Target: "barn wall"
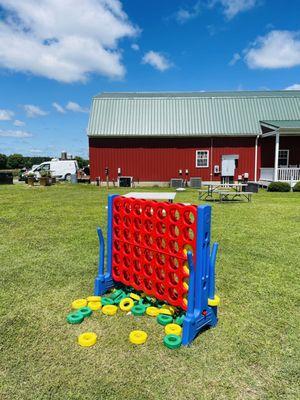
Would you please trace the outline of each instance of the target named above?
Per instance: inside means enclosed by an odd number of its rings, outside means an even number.
[[[105,178],[104,172],[106,165],[109,169],[109,179],[117,179],[117,168],[121,168],[123,176],[133,176],[136,181],[168,181],[172,178],[178,177],[178,169],[184,170],[188,168],[190,176],[200,176],[204,180],[220,180],[220,174],[213,174],[213,165],[219,165],[221,169],[221,156],[224,154],[239,154],[238,165],[236,169],[236,176],[248,172],[250,180],[254,180],[255,137],[228,137],[217,138],[89,138],[91,178],[96,179],[99,175],[101,179]],[[196,150],[209,150],[209,168],[196,168],[195,163]]]
[[[300,136],[281,136],[279,143],[279,148],[284,150],[289,149],[289,165],[300,165]],[[271,136],[261,139],[261,167],[268,168],[274,168],[275,148],[275,136]]]

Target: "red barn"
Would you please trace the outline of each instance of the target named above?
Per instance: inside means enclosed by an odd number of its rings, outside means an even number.
[[[227,179],[236,180],[241,174],[253,181],[268,181],[279,180],[296,181],[300,179],[300,91],[267,91],[265,92],[201,92],[179,93],[104,93],[94,97],[88,128],[91,177],[94,181],[98,177],[105,180],[105,169],[108,168],[109,181],[117,180],[119,176],[131,176],[138,184],[168,184],[171,178],[201,177],[203,181]]]

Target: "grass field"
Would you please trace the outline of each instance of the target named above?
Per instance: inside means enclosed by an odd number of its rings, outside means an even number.
[[[213,221],[212,238],[220,244],[217,262],[217,291],[221,298],[218,326],[200,335],[190,347],[172,351],[162,345],[163,329],[150,317],[135,318],[118,313],[117,317],[104,317],[96,313],[80,325],[68,325],[65,319],[72,300],[92,294],[97,268],[98,246],[96,231],[98,225],[106,227],[106,206],[107,190],[92,186],[62,184],[46,188],[30,188],[26,185],[0,186],[0,264],[1,280],[0,303],[0,400],[29,399],[105,399],[148,400],[167,399],[186,400],[213,399],[299,399],[299,339],[300,195],[296,193],[273,194],[262,191],[254,197],[252,203],[213,204]],[[88,330],[96,332],[100,338],[93,348],[81,348],[76,343],[77,335]],[[146,330],[149,335],[147,344],[134,348],[128,341],[129,331],[138,328]],[[176,201],[197,203],[197,191],[187,191],[176,196]]]

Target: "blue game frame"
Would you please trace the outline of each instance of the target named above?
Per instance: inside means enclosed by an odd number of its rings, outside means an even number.
[[[209,306],[209,301],[215,299],[215,266],[218,247],[218,243],[214,243],[211,250],[210,246],[211,226],[211,206],[207,205],[202,205],[197,207],[197,235],[195,265],[192,252],[187,252],[187,258],[190,272],[189,279],[188,305],[186,315],[183,323],[182,344],[189,345],[202,329],[206,327],[216,326],[217,322],[217,306]],[[108,216],[106,273],[105,270],[105,244],[101,228],[97,228],[99,243],[99,257],[98,274],[95,280],[94,293],[99,296],[105,293],[110,289],[115,287],[116,284],[112,277],[112,251],[113,199],[119,195],[110,195],[108,198]]]

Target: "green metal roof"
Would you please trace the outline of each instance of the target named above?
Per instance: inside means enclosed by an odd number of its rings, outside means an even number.
[[[148,136],[168,136],[172,137],[183,136],[245,136],[261,134],[260,121],[285,120],[295,121],[300,119],[300,91],[262,91],[258,92],[212,92],[164,93],[157,92],[147,93],[103,93],[94,97],[88,127],[88,136],[117,136],[121,137]]]
[[[300,129],[300,120],[269,120],[265,121],[261,121],[261,123],[267,125],[271,127],[285,129]]]

